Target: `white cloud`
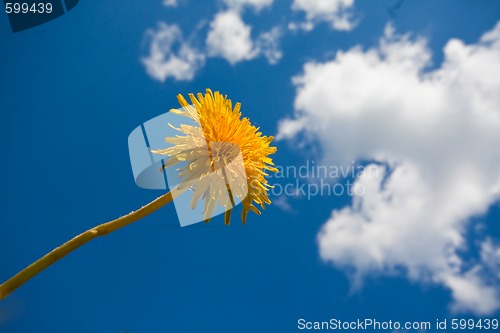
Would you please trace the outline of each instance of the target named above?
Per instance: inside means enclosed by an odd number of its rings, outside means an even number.
[[[277,197],[272,200],[273,204],[275,205],[283,211],[290,214],[294,214],[298,213],[296,211],[290,203],[287,197],[288,196],[282,195]]]
[[[208,56],[225,58],[229,63],[233,64],[246,60],[251,60],[262,54],[267,59],[270,64],[275,64],[282,58],[282,52],[279,46],[279,40],[282,34],[280,27],[275,27],[267,32],[261,33],[255,41],[251,38],[251,32],[252,28],[244,23],[239,13],[234,10],[229,10],[217,13],[210,25],[210,29],[206,38],[207,52]]]
[[[319,22],[328,22],[333,29],[349,31],[353,29],[356,25],[352,17],[351,11],[354,4],[354,0],[293,0],[292,9],[296,11],[304,12],[306,17],[306,21],[301,23],[290,23],[289,28],[293,30],[300,28],[308,31],[313,29],[315,24]]]
[[[182,32],[177,25],[168,25],[160,22],[157,30],[148,30],[147,34],[149,38],[149,55],[141,59],[146,68],[148,74],[155,79],[164,82],[167,78],[171,77],[177,80],[192,80],[197,70],[203,66],[205,61],[205,56],[186,42],[183,38]]]
[[[353,273],[353,282],[361,281],[365,275],[403,273],[411,280],[440,284],[449,289],[453,298],[452,310],[488,314],[500,309],[500,280],[492,274],[485,274],[487,268],[498,263],[498,249],[486,242],[482,248],[482,257],[470,269],[459,253],[466,250],[467,225],[470,217],[482,214],[500,198],[500,149],[500,40],[500,21],[493,30],[484,34],[477,44],[466,45],[458,39],[450,39],[444,48],[444,63],[436,70],[427,70],[431,57],[425,40],[396,35],[389,25],[378,48],[364,51],[359,47],[343,52],[338,52],[333,60],[322,63],[312,62],[305,64],[303,74],[293,80],[297,87],[295,119],[281,121],[278,137],[292,139],[300,132],[318,140],[324,152],[324,163],[347,165],[354,160],[372,160],[389,165],[391,170],[378,166],[379,173],[362,174],[355,181],[366,188],[365,195],[353,197],[353,206],[334,211],[318,235],[320,254],[324,260]]]
[[[226,11],[217,13],[211,23],[205,40],[206,50],[199,50],[194,47],[184,38],[181,30],[176,24],[168,25],[161,22],[156,30],[151,29],[147,31],[149,54],[141,59],[149,75],[155,79],[163,82],[170,77],[179,80],[192,80],[198,70],[204,66],[206,57],[222,57],[233,65],[241,61],[254,59],[258,56],[264,56],[270,64],[275,64],[283,57],[279,45],[279,40],[282,34],[280,27],[274,27],[269,31],[261,33],[255,40],[252,39],[251,32],[252,28],[244,23],[238,11],[230,9]],[[192,39],[196,39],[196,33]],[[197,26],[196,31],[201,28]]]
[[[283,55],[281,50],[279,46],[279,40],[282,34],[280,27],[275,27],[267,32],[262,33],[257,40],[256,44],[259,51],[267,59],[270,64],[275,64],[279,62]]]
[[[451,289],[453,297],[455,301],[451,308],[456,312],[467,312],[471,311],[483,315],[491,313],[499,308],[498,301],[500,296],[499,291],[492,286],[486,285],[477,270],[467,271],[464,275],[450,274],[444,277],[444,283]]]
[[[192,80],[198,70],[204,66],[206,57],[222,57],[233,65],[239,62],[253,59],[259,56],[264,56],[270,64],[275,64],[282,58],[282,52],[278,45],[282,34],[280,27],[275,27],[269,31],[261,33],[255,40],[251,37],[252,27],[244,23],[241,17],[242,11],[246,8],[252,8],[257,12],[272,5],[273,0],[224,0],[228,10],[217,13],[211,23],[205,40],[206,48],[202,51],[197,49],[184,39],[182,32],[176,24],[168,25],[160,22],[157,30],[147,30],[149,54],[141,59],[149,75],[153,78],[162,82],[170,77],[176,80]],[[168,7],[174,7],[178,6],[178,0],[163,0],[163,4]],[[197,40],[199,36],[195,33],[192,39]],[[201,23],[194,31],[200,30]]]
[[[177,7],[178,3],[178,1],[176,0],[163,0],[163,5],[167,7]]]
[[[492,240],[489,238],[482,243],[481,248],[481,259],[484,264],[484,268],[488,270],[497,276],[495,277],[500,280],[500,246],[494,244]]]
[[[223,0],[224,2],[229,8],[237,10],[241,10],[245,7],[252,7],[255,11],[259,11],[266,7],[272,6],[273,0]]]
[[[206,40],[208,56],[219,56],[224,58],[232,64],[245,60],[249,60],[254,58],[258,55],[258,51],[251,38],[251,27],[245,24],[238,13],[230,10],[218,13],[210,24],[210,28]]]

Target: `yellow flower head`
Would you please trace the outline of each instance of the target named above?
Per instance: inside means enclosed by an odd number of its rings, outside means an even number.
[[[182,109],[171,109],[170,112],[191,118],[197,126],[183,125],[176,129],[185,135],[165,139],[174,146],[165,149],[152,151],[155,153],[170,156],[163,167],[182,163],[179,175],[182,179],[177,189],[184,191],[189,188],[194,191],[191,203],[191,208],[195,208],[200,197],[204,202],[204,221],[208,222],[218,202],[223,207],[234,207],[233,195],[242,199],[242,222],[245,224],[247,213],[251,210],[260,215],[260,212],[254,204],[258,205],[264,209],[266,204],[272,203],[268,197],[268,190],[271,186],[267,183],[265,170],[277,172],[269,155],[277,151],[276,147],[270,147],[273,136],[263,136],[257,127],[253,126],[247,118],[242,118],[240,110],[242,104],[236,103],[233,109],[231,100],[219,93],[207,89],[205,95],[198,93],[197,98],[192,94],[188,94],[192,104],[191,106],[180,93],[177,97]],[[231,209],[226,209],[225,223],[229,225]],[[239,163],[230,163],[238,159],[242,160],[241,167]],[[214,178],[214,174],[222,175]]]

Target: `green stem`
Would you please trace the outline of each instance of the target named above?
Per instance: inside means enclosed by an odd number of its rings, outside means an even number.
[[[19,287],[28,281],[42,271],[71,252],[97,237],[106,235],[134,222],[152,213],[172,201],[172,193],[168,192],[141,208],[126,215],[95,227],[82,233],[53,250],[24,269],[4,283],[0,285],[0,300],[2,300]]]

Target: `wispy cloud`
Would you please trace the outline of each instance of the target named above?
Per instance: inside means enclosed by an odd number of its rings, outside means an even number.
[[[163,5],[167,7],[177,7],[178,3],[178,0],[163,0]]]
[[[177,25],[168,25],[161,22],[156,30],[148,30],[147,35],[149,39],[149,54],[141,59],[146,69],[148,74],[155,79],[164,82],[167,78],[171,77],[177,80],[192,80],[197,70],[204,65],[205,59],[205,55],[185,41],[182,33]]]
[[[230,8],[236,10],[242,10],[246,7],[252,8],[256,11],[258,12],[264,8],[272,6],[273,0],[223,0],[226,5]]]
[[[261,33],[256,42],[257,48],[262,55],[267,59],[270,64],[275,64],[279,62],[283,55],[283,53],[280,47],[280,39],[282,35],[282,29],[277,26],[267,32]]]
[[[282,195],[274,199],[273,200],[273,204],[285,212],[292,214],[296,214],[297,212],[292,206],[287,196],[286,195]]]
[[[295,11],[304,13],[305,17],[305,21],[297,23],[296,21],[289,24],[289,28],[293,30],[298,28],[309,31],[313,29],[315,25],[321,22],[328,22],[332,28],[338,30],[351,30],[355,27],[356,23],[353,18],[352,9],[354,4],[354,0],[294,0],[291,8]]]

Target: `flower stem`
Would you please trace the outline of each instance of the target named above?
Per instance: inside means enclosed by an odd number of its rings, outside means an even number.
[[[71,252],[88,242],[97,237],[106,235],[134,222],[146,216],[162,207],[172,201],[173,197],[170,191],[137,210],[126,215],[88,230],[82,233],[53,250],[24,269],[4,283],[0,285],[0,300],[2,300],[19,287],[42,271]]]

